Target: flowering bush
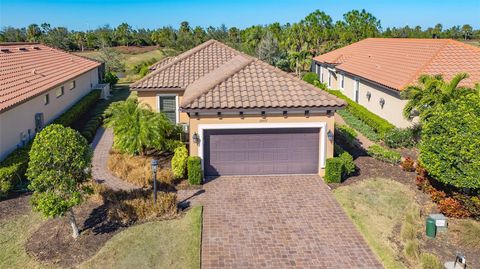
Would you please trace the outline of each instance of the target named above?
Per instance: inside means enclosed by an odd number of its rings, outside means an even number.
[[[409,157],[407,157],[401,162],[401,166],[404,171],[411,172],[415,171],[415,163],[413,159]]]
[[[453,198],[447,198],[440,201],[439,200],[438,206],[440,211],[447,216],[451,217],[462,218],[469,217],[470,213],[462,206],[460,202]]]

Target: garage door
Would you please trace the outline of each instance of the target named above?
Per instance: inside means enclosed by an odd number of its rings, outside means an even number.
[[[237,130],[204,130],[204,167],[206,176],[233,175],[256,175],[279,174],[314,174],[318,173],[319,154],[319,128],[302,128],[300,129],[259,129]]]

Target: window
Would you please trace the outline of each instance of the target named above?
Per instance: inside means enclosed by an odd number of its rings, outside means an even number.
[[[76,81],[74,80],[70,82],[68,88],[70,89],[68,90],[73,90],[76,86]]]
[[[339,87],[340,89],[344,89],[345,77],[343,73],[341,74],[339,74],[339,79],[340,77],[339,84],[340,84]]]
[[[63,94],[64,96],[64,86],[60,86],[62,87],[57,88],[55,94],[56,92],[56,97],[58,98],[62,96]]]
[[[49,94],[46,94],[44,97],[44,105],[48,105],[49,103]]]
[[[173,123],[176,124],[178,121],[178,109],[177,96],[175,95],[159,95],[159,112],[164,113],[169,120]]]
[[[332,72],[330,71],[328,71],[328,87],[331,88],[332,88]]]
[[[322,82],[324,82],[323,77],[323,66],[320,66],[320,82],[324,83]]]

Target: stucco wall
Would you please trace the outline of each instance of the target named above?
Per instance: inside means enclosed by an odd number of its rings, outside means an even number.
[[[28,134],[29,129],[32,138],[35,130],[35,113],[44,113],[44,123],[48,124],[63,113],[84,96],[90,92],[92,88],[98,84],[98,70],[94,69],[74,79],[76,84],[75,88],[70,90],[68,86],[71,80],[63,84],[65,87],[64,94],[57,98],[55,92],[58,87],[52,89],[45,93],[12,108],[0,114],[0,160],[4,159],[7,155],[21,144],[21,132]],[[44,96],[49,93],[49,105],[44,105]]]
[[[412,126],[418,120],[410,121],[403,117],[403,108],[408,101],[401,99],[398,93],[379,85],[376,85],[368,81],[359,78],[358,103],[367,108],[367,109],[385,119],[396,126],[403,128]],[[340,71],[338,71],[336,77],[337,78],[332,84],[332,89],[338,89],[350,99],[355,100],[355,77],[350,74],[344,74],[344,88],[341,90],[340,83]],[[324,83],[328,85],[328,75],[329,72],[325,66],[324,68],[322,68],[324,75]],[[378,103],[382,97],[386,101],[383,107]],[[368,101],[367,92],[371,92],[371,97]],[[320,70],[319,72],[319,76],[320,78]]]
[[[245,115],[243,119],[236,115],[224,115],[220,118],[213,116],[201,116],[198,118],[190,118],[190,155],[195,156],[199,156],[199,149],[197,144],[193,143],[192,138],[193,134],[198,132],[198,124],[235,124],[262,123],[266,126],[270,123],[279,123],[324,122],[326,123],[326,130],[325,135],[330,129],[330,132],[334,133],[334,119],[333,112],[331,116],[323,114],[312,114],[308,118],[303,115],[297,115],[295,116],[291,115],[285,118],[280,114],[274,115],[268,115],[268,112],[265,119],[258,115]],[[328,140],[325,136],[326,151],[325,158],[333,157],[333,142]],[[319,174],[323,176],[324,174],[324,169],[320,169]],[[318,164],[320,168],[322,165]]]
[[[153,110],[158,112],[158,99],[157,95],[160,94],[178,94],[178,105],[182,102],[183,96],[183,91],[160,91],[162,92],[156,91],[138,91],[137,94],[139,102],[141,102],[150,106]],[[188,117],[187,113],[181,112],[179,112],[179,123],[188,123]]]

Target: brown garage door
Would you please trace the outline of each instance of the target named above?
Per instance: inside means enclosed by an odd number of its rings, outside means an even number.
[[[278,174],[315,174],[318,172],[319,154],[319,128],[302,128],[300,129],[260,129],[238,130],[206,130],[204,134],[204,167],[206,176],[233,175],[255,175]]]

